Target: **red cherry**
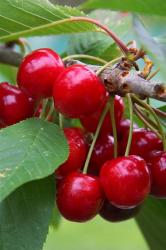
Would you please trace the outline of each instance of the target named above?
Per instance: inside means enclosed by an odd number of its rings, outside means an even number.
[[[143,202],[149,193],[150,189],[150,176],[148,168],[144,160],[138,156],[132,155],[126,157],[119,157],[115,159],[108,161],[102,166],[100,174],[100,180],[106,196],[109,201],[114,205],[120,208],[131,208],[136,206]]]
[[[81,173],[73,172],[65,178],[63,182],[60,185],[58,189],[57,196],[57,205],[61,214],[67,219],[73,221],[80,222],[84,222],[89,220],[96,216],[100,209],[103,203],[104,198],[103,197],[103,193],[100,184],[99,180],[95,177],[92,177]]]
[[[94,147],[90,162],[90,164],[88,168],[88,173],[89,173],[93,175],[99,175],[100,170],[102,165],[108,160],[110,160],[114,158],[114,138],[109,134],[103,134],[98,138]]]
[[[101,116],[103,110],[105,106],[108,99],[108,96],[102,103],[102,104],[96,111],[96,112],[88,116],[82,116],[80,120],[81,120],[82,125],[89,131],[91,132],[95,132]],[[124,106],[123,99],[119,96],[116,95],[114,100],[114,104],[115,120],[117,127],[118,127],[124,111]],[[101,133],[112,133],[112,126],[110,114],[110,111],[108,111],[102,125],[101,129]]]
[[[72,65],[65,70],[60,76],[57,81],[55,81],[53,94],[55,106],[58,111],[64,114],[69,117],[77,118],[83,115],[87,115],[95,112],[105,98],[106,96],[106,91],[104,86],[98,77],[89,69],[85,66],[81,65]]]
[[[60,57],[57,53],[52,50],[47,48],[43,48],[43,49],[34,50],[24,58],[20,66],[18,71],[17,80],[19,87],[23,89],[32,96],[38,98],[45,97],[49,97],[52,95],[53,85],[55,81],[62,71],[63,71],[64,67],[63,63]]]
[[[112,222],[118,222],[126,220],[132,218],[136,216],[140,209],[140,206],[134,207],[135,208],[126,209],[122,209],[114,206],[107,200],[105,200],[101,210],[100,209],[99,215],[106,220]]]
[[[145,160],[147,157],[149,152],[153,150],[162,150],[162,142],[157,136],[154,132],[148,130],[143,128],[138,128],[140,129],[134,129],[133,132],[132,141],[131,145],[130,154],[133,154],[138,155],[144,158]],[[121,146],[122,154],[124,154],[126,147],[126,146],[128,139],[128,133],[127,131],[124,135],[124,136],[122,139]]]
[[[11,85],[6,82],[4,82],[0,84],[0,122],[3,126],[7,125],[11,125],[30,117],[32,117],[34,112],[34,100],[28,96],[21,90],[15,86]]]
[[[124,136],[123,135],[129,131],[131,122],[130,121],[129,119],[122,119],[120,122],[117,133],[118,134],[118,138],[120,139]],[[138,127],[138,126],[135,122],[133,125],[133,129],[137,129]]]
[[[88,149],[88,146],[85,139],[85,135],[82,129],[80,128],[65,128],[64,131],[65,135],[69,145],[69,156],[66,162],[61,165],[56,171],[56,177],[57,179],[61,179],[68,175],[70,173],[77,170],[81,169],[81,168],[83,165],[86,158],[87,153]]]
[[[162,198],[166,198],[166,152],[162,151],[153,151],[150,156],[152,157],[148,159],[148,166],[150,170],[151,174],[152,181],[151,194],[157,197]]]

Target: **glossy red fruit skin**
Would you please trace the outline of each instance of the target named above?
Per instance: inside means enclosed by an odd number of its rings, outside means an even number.
[[[88,116],[82,116],[80,119],[81,122],[84,127],[85,128],[90,132],[95,132],[99,121],[103,110],[105,106],[108,99],[108,96],[102,103],[102,104],[95,112]],[[116,95],[115,98],[114,103],[115,121],[118,128],[120,121],[122,118],[124,110],[124,104],[123,100],[120,96]],[[101,133],[112,133],[112,126],[110,114],[110,110],[106,115],[101,128]]]
[[[88,173],[94,175],[98,176],[102,165],[108,160],[110,160],[114,158],[114,139],[112,135],[108,134],[101,134],[101,135],[97,140],[92,153],[89,167],[88,169]]]
[[[55,173],[57,179],[61,179],[63,178],[72,172],[78,170],[80,170],[83,165],[85,161],[88,149],[88,145],[86,142],[85,135],[84,131],[80,128],[65,128],[64,131],[64,133],[68,142],[69,148],[69,156],[66,162],[61,165],[56,171]]]
[[[147,166],[145,162],[140,156],[131,155],[127,157],[119,157],[110,161],[108,161],[102,166],[100,174],[100,180],[106,196],[107,198],[113,205],[123,209],[130,208],[137,206],[142,203],[149,193],[150,189],[150,174]]]
[[[148,130],[143,128],[138,128],[140,129],[134,129],[133,132],[132,141],[131,145],[130,154],[137,155],[138,155],[145,159],[146,160],[149,153],[150,152],[153,150],[162,150],[163,147],[162,142],[157,136],[154,132]],[[123,137],[121,143],[121,150],[122,155],[124,154],[126,147],[126,146],[128,139],[128,132],[126,132]]]
[[[99,180],[95,177],[89,176],[81,173],[75,172],[72,173],[66,177],[60,185],[57,192],[57,205],[60,212],[65,218],[71,221],[80,222],[84,222],[89,220],[96,216],[100,209],[103,203],[104,199],[104,197]]]
[[[127,220],[132,218],[136,216],[140,210],[141,205],[133,208],[127,209],[121,209],[112,205],[108,200],[105,200],[103,205],[99,213],[100,216],[104,219],[110,222],[119,222]]]
[[[151,174],[152,181],[151,192],[152,195],[158,198],[166,198],[166,152],[164,151],[153,151],[155,152],[151,152],[151,156],[148,161],[148,166],[150,170]]]
[[[119,122],[121,123],[119,124],[117,133],[119,141],[121,138],[122,140],[122,138],[125,133],[129,133],[128,132],[130,128],[130,125],[131,123],[129,119],[123,119]],[[138,126],[135,122],[133,125],[133,129],[138,129]]]
[[[55,81],[64,69],[64,66],[62,61],[59,55],[54,51],[48,48],[43,48],[41,49],[35,50],[26,56],[24,58],[19,68],[17,76],[17,80],[18,86],[29,94],[33,97],[38,98],[44,97],[48,97],[52,96],[53,86],[53,85]]]
[[[34,104],[35,106],[34,100],[17,87],[9,84],[10,83],[4,82],[0,84],[0,123],[1,123],[3,127],[14,124],[28,118],[32,117],[34,112]]]
[[[54,89],[53,94],[55,107],[58,111],[67,116],[73,118],[78,118],[83,115],[87,115],[92,113],[96,111],[101,104],[101,103],[106,97],[106,91],[104,86],[98,77],[89,69],[83,65],[72,65],[65,70],[54,84]]]

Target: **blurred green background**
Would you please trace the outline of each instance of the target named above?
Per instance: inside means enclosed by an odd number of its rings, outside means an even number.
[[[150,250],[144,238],[135,221],[135,220],[131,219],[127,221],[119,223],[110,223],[96,216],[92,221],[85,223],[74,223],[64,220],[62,220],[58,228],[58,230],[51,228],[45,244],[43,250],[56,250],[54,249],[63,250]]]

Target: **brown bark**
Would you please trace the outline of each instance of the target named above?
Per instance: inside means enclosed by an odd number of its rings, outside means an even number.
[[[131,70],[131,66],[129,65],[123,65],[126,64],[122,61],[112,67],[110,67],[106,68],[100,75],[100,77],[103,82],[107,88],[109,92],[109,93],[113,93],[118,94],[124,97],[126,93],[134,93],[138,95],[142,98],[148,97],[152,98],[166,102],[166,84],[164,83],[149,81],[143,78],[140,73],[134,70]],[[70,60],[65,63],[67,67],[73,64],[80,63],[79,61],[71,60]],[[99,66],[90,65],[86,65],[95,72],[99,69]]]

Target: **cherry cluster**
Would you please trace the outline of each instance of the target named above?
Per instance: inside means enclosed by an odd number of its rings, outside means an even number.
[[[103,120],[99,134],[88,163],[88,169],[85,168],[88,152],[94,137],[104,109],[109,102],[110,97],[104,85],[94,72],[90,70],[87,66],[80,64],[76,64],[66,68],[62,60],[58,54],[50,49],[46,48],[33,51],[24,58],[19,68],[17,78],[18,87],[5,82],[0,84],[0,126],[3,127],[14,124],[29,117],[36,116],[36,106],[44,98],[48,98],[53,97],[55,110],[67,117],[80,119],[82,127],[72,127],[64,128],[64,133],[69,145],[69,156],[66,162],[59,166],[55,173],[57,184],[56,202],[60,212],[67,220],[79,222],[83,222],[91,219],[98,214],[105,219],[112,222],[124,220],[135,216],[140,209],[141,205],[148,195],[150,194],[158,198],[166,198],[166,154],[163,150],[162,142],[155,133],[148,129],[140,128],[135,124],[133,131],[130,151],[128,156],[124,156],[129,134],[130,120],[124,118],[124,105],[123,100],[120,96],[116,95],[113,102],[115,126],[116,126],[118,141],[118,157],[114,158],[114,140],[113,133],[112,118],[108,110]]]

